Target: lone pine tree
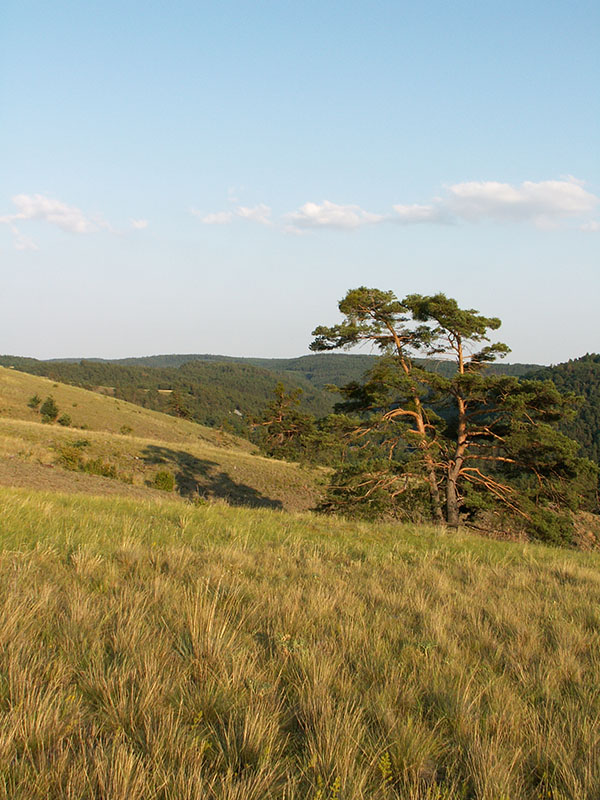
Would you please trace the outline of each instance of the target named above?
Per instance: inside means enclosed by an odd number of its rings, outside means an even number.
[[[562,395],[550,381],[520,380],[514,377],[485,374],[485,366],[510,351],[504,343],[489,343],[488,333],[501,327],[499,318],[482,316],[477,310],[459,308],[457,301],[442,294],[427,296],[412,294],[399,301],[393,292],[362,287],[349,291],[339,305],[344,321],[331,327],[316,327],[311,350],[331,350],[368,342],[377,347],[382,355],[363,383],[350,384],[341,390],[344,400],[337,408],[357,414],[355,437],[370,437],[386,454],[375,471],[343,484],[348,475],[342,470],[334,477],[336,508],[362,500],[369,501],[382,490],[392,493],[399,513],[420,482],[427,485],[431,520],[457,526],[463,516],[482,509],[502,509],[518,519],[535,536],[558,541],[569,539],[571,529],[566,509],[574,509],[594,492],[594,465],[578,457],[578,445],[557,431],[556,426],[578,406],[574,394]],[[455,361],[456,369],[450,378],[435,371],[440,359]]]

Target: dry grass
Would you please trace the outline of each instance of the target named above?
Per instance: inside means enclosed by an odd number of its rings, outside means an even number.
[[[71,417],[73,427],[118,434],[125,427],[133,436],[175,443],[197,442],[249,452],[256,449],[246,440],[185,420],[173,417],[101,394],[0,366],[0,417],[39,422],[40,418],[38,411],[29,408],[27,402],[36,393],[42,400],[52,394],[61,412],[65,412]]]
[[[166,469],[175,476],[177,494],[187,498],[221,499],[233,505],[306,510],[315,506],[319,493],[319,478],[324,470],[304,469],[295,464],[270,459],[241,450],[215,446],[192,440],[184,444],[91,430],[81,431],[38,423],[0,418],[0,485],[25,486],[32,488],[101,494],[119,492],[136,495],[151,484],[157,471]],[[105,480],[94,480],[92,475],[85,475],[88,481],[75,480],[75,475],[64,470],[65,457],[81,458],[83,463],[95,460],[114,467],[118,478],[108,488]],[[43,465],[49,469],[40,470],[37,465]],[[29,470],[26,465],[36,465]]]
[[[73,799],[142,800],[309,798],[350,800],[387,798],[507,800],[548,798],[580,800],[600,798],[600,605],[600,556],[485,540],[423,528],[376,526],[270,511],[76,497],[0,489],[1,516],[0,725],[0,797],[21,800]]]
[[[177,493],[186,498],[221,499],[235,505],[305,510],[314,506],[318,499],[321,470],[300,469],[297,465],[260,457],[249,441],[92,392],[0,367],[0,485],[100,494],[115,493],[137,496],[150,485],[158,470],[168,470],[175,476]],[[73,418],[73,428],[41,423],[39,413],[27,407],[27,401],[35,394],[43,398],[52,393],[61,411],[66,410]],[[69,458],[80,458],[83,464],[94,460],[114,468],[118,479],[109,486],[106,480],[61,470]]]

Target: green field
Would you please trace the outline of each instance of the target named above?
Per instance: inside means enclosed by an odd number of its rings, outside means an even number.
[[[305,514],[205,505],[199,508],[170,501],[98,498],[0,489],[2,620],[0,624],[0,796],[14,800],[59,798],[162,799],[362,798],[593,799],[600,797],[600,582],[599,555],[487,540],[466,533],[445,534],[433,529],[352,523]]]

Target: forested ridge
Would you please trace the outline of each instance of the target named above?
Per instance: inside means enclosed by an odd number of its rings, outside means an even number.
[[[244,364],[272,371],[298,383],[297,378],[302,377],[315,386],[320,388],[330,385],[341,386],[364,377],[365,372],[373,367],[378,355],[365,353],[327,353],[306,355],[293,358],[260,358],[227,356],[215,354],[168,354],[108,360],[102,359],[82,359],[87,362],[158,368],[176,368],[192,362],[235,364]],[[501,374],[521,376],[542,368],[540,364],[489,364],[487,368],[491,374]],[[453,362],[447,359],[415,359],[417,363],[446,376],[452,375],[456,368]],[[53,362],[72,363],[80,361],[80,359],[54,359]],[[10,362],[16,366],[16,359]],[[36,359],[24,359],[29,362]]]
[[[325,353],[287,359],[241,358],[207,354],[173,354],[111,360],[96,359],[47,361],[15,356],[0,356],[0,364],[86,388],[101,388],[117,397],[153,409],[183,416],[214,427],[225,425],[240,433],[247,433],[247,418],[259,416],[272,399],[274,386],[280,380],[290,389],[301,388],[300,409],[317,417],[328,415],[336,398],[323,389],[328,385],[342,386],[362,378],[367,370],[373,367],[378,356],[367,354]],[[561,430],[581,444],[582,454],[600,463],[600,354],[586,354],[580,358],[550,367],[528,364],[490,364],[485,369],[490,373],[552,380],[561,391],[573,391],[585,400],[573,419],[562,423]],[[456,369],[452,361],[416,359],[418,363],[445,377],[451,376]]]
[[[594,353],[534,372],[530,377],[538,379],[551,379],[561,392],[573,392],[583,398],[582,404],[573,419],[562,422],[561,429],[565,434],[579,442],[585,455],[600,464],[600,355]]]
[[[293,379],[249,364],[196,362],[185,363],[178,368],[129,366],[97,361],[59,362],[7,356],[1,356],[0,364],[65,383],[102,392],[144,407],[187,418],[212,427],[223,426],[238,433],[247,434],[249,419],[260,414],[271,399],[276,382],[281,379],[301,390],[301,410],[317,417],[323,416],[330,412],[334,402],[331,394],[314,387],[300,373]]]

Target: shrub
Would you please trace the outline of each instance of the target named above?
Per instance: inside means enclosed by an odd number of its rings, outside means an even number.
[[[57,463],[64,468],[74,471],[78,471],[93,475],[115,479],[120,479],[127,483],[133,483],[133,476],[119,474],[115,465],[100,458],[88,459],[83,458],[81,450],[90,444],[88,440],[77,440],[69,445],[63,445],[57,448],[59,454]]]
[[[51,422],[55,420],[59,413],[59,410],[52,396],[48,396],[40,408],[40,413],[42,417],[42,422]]]
[[[76,449],[76,445],[72,446],[66,445],[59,448],[59,455],[58,462],[63,468],[75,471],[82,468],[82,460],[80,452]]]
[[[89,460],[82,464],[81,469],[85,472],[94,475],[116,479],[118,476],[116,467],[112,464],[104,461],[100,458],[99,458]]]
[[[36,394],[35,393],[29,400],[27,404],[29,408],[36,409],[38,408],[41,402],[41,398]]]
[[[175,478],[173,474],[167,470],[163,470],[156,473],[154,477],[153,486],[158,489],[169,492],[173,492],[175,488]]]
[[[64,413],[59,417],[58,416],[57,422],[62,426],[66,427],[70,426],[72,421],[71,418],[68,414]]]

